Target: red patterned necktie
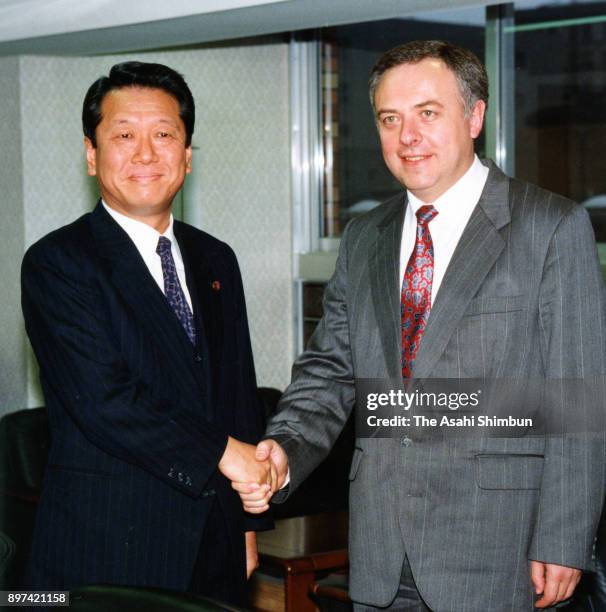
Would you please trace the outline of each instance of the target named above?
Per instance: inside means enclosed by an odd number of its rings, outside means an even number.
[[[402,285],[401,298],[402,359],[402,374],[404,378],[410,378],[414,361],[424,332],[431,308],[431,295],[434,264],[433,244],[428,224],[439,213],[432,205],[426,205],[419,208],[416,214],[417,220],[416,240],[413,251],[406,267]]]

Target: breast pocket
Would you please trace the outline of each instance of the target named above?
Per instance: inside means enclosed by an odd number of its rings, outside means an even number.
[[[526,295],[516,295],[512,296],[480,296],[471,300],[464,316],[475,316],[485,314],[506,314],[514,312],[518,312],[525,309],[527,300]]]
[[[509,375],[512,367],[519,365],[518,357],[525,342],[528,326],[527,321],[528,311],[527,296],[518,295],[514,296],[480,296],[471,300],[458,326],[449,348],[453,352],[446,352],[451,363],[457,363],[458,370],[457,375],[461,377],[480,378]]]
[[[487,490],[523,490],[540,489],[543,471],[544,459],[543,455],[525,454],[483,454],[475,456],[476,466],[476,481],[479,488]]]

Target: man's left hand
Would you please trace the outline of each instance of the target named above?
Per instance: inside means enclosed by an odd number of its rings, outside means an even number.
[[[256,568],[257,569],[259,565],[257,543],[256,536],[256,532],[250,531],[245,533],[246,559],[246,566],[247,578],[248,580]]]
[[[581,577],[581,570],[554,564],[531,561],[531,579],[534,586],[536,594],[542,597],[534,603],[536,608],[547,608],[567,599],[571,597]]]

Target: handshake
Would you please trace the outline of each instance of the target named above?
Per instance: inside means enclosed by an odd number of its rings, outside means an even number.
[[[218,465],[219,471],[232,482],[232,486],[240,495],[245,511],[256,514],[266,511],[269,507],[269,502],[274,493],[283,486],[288,474],[288,459],[284,450],[276,441],[269,439],[261,441],[256,447],[229,437],[226,449]]]

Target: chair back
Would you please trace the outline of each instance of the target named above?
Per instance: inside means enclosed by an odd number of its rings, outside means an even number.
[[[7,577],[10,573],[11,563],[14,557],[16,548],[14,543],[11,538],[1,531],[0,532],[0,590],[8,589]]]
[[[350,417],[340,435],[326,458],[285,502],[272,507],[273,516],[277,519],[294,517],[327,512],[336,512],[348,509],[348,500],[349,484],[348,475],[354,448],[354,430],[353,417]],[[261,387],[257,390],[259,397],[265,409],[266,418],[270,418],[276,411],[281,394],[279,390],[273,388]]]
[[[40,492],[50,446],[50,435],[47,412],[45,408],[24,409],[6,415],[0,419],[0,490],[20,497],[37,499]]]
[[[50,435],[46,410],[42,407],[7,414],[0,419],[0,531],[5,538],[4,547],[6,558],[4,567],[0,573],[0,582],[4,584],[5,590],[12,590],[20,587],[30,548],[39,498],[50,445]]]

